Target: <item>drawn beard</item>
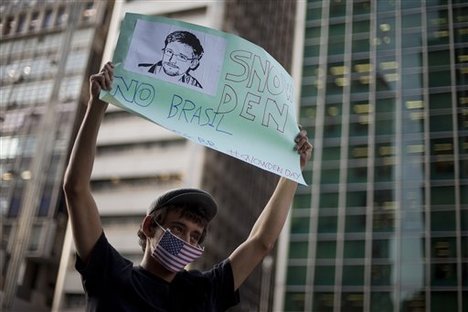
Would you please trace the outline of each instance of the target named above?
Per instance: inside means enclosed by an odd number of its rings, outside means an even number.
[[[176,76],[180,75],[180,68],[176,65],[173,63],[168,62],[164,62],[163,65],[163,69],[166,74],[170,76]]]

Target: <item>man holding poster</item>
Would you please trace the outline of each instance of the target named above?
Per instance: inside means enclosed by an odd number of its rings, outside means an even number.
[[[84,288],[87,294],[87,311],[198,311],[224,311],[239,302],[238,290],[254,269],[272,249],[283,227],[297,187],[297,182],[282,177],[265,208],[255,223],[248,238],[222,262],[205,272],[183,270],[186,265],[202,254],[202,245],[208,224],[215,215],[218,207],[211,195],[199,189],[177,189],[159,196],[149,209],[141,224],[138,234],[144,254],[142,262],[137,267],[119,254],[108,242],[102,228],[99,212],[90,189],[90,180],[94,159],[98,130],[108,104],[98,98],[101,89],[111,91],[114,77],[114,65],[108,62],[100,72],[90,77],[90,98],[86,113],[76,138],[65,176],[64,190],[77,253],[76,267],[82,276]],[[312,146],[307,139],[306,133],[303,129],[295,138],[295,149],[299,155],[300,169],[304,168],[311,157]]]

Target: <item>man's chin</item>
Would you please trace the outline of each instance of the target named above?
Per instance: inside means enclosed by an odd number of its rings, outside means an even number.
[[[175,76],[179,76],[180,74],[178,70],[171,70],[171,68],[167,69],[166,67],[163,67],[163,70],[166,75],[174,77]]]

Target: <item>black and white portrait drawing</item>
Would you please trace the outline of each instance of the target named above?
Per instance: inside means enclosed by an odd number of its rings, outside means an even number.
[[[226,44],[224,38],[188,29],[183,29],[167,24],[138,20],[135,29],[124,66],[126,70],[140,73],[193,89],[211,95],[215,95],[220,73],[222,69]]]

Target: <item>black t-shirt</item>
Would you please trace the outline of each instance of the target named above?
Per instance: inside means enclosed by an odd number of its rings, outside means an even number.
[[[233,289],[234,285],[232,269],[229,260],[225,260],[206,272],[194,271],[182,271],[176,274],[175,278],[170,283],[154,275],[121,256],[109,243],[103,233],[92,250],[88,264],[84,264],[81,259],[77,256],[76,268],[82,276],[82,280],[87,299],[87,311],[117,312],[126,311],[144,312],[150,311],[185,312],[208,312],[223,311],[239,303],[239,293]]]

